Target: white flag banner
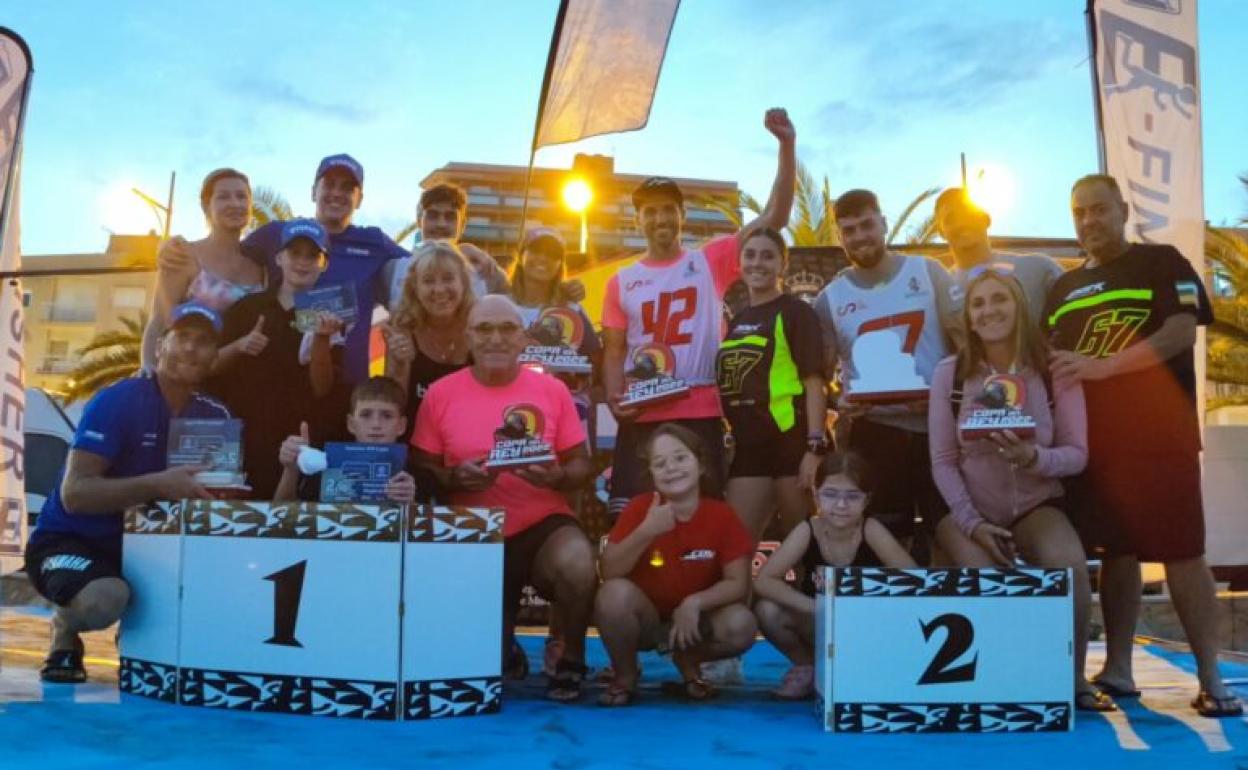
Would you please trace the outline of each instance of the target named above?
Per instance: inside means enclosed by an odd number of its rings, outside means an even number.
[[[1096,68],[1107,172],[1117,179],[1131,207],[1128,240],[1172,244],[1203,274],[1204,253],[1203,170],[1196,0],[1098,0],[1094,3]]]
[[[24,389],[22,288],[16,277],[0,282],[0,574],[18,566],[25,542],[26,519],[23,420],[25,408]],[[20,268],[19,208],[21,140],[32,66],[29,51],[24,41],[12,32],[0,26],[0,272],[14,272]]]
[[[544,106],[533,147],[562,144],[597,135],[641,129],[647,122],[680,0],[565,0],[560,27],[543,102]]]

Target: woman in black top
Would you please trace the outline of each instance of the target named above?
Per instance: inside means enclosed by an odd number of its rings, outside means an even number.
[[[474,301],[469,263],[455,245],[442,241],[429,241],[417,248],[404,282],[401,297],[391,319],[383,328],[386,346],[385,374],[403,386],[407,394],[406,414],[408,429],[399,441],[409,441],[421,401],[432,382],[469,365],[466,334],[467,318]]]
[[[787,699],[804,699],[813,692],[814,672],[813,668],[815,595],[821,579],[821,567],[863,566],[914,567],[916,563],[881,523],[864,515],[869,496],[870,482],[868,468],[857,454],[836,452],[827,455],[816,469],[815,513],[805,524],[795,527],[763,566],[754,582],[756,600],[754,610],[763,635],[792,661],[793,665],[774,694]],[[784,581],[789,570],[801,570],[797,588]]]
[[[811,488],[819,459],[827,448],[824,423],[826,415],[821,328],[813,309],[799,298],[783,293],[781,284],[787,262],[787,249],[782,236],[774,230],[761,229],[748,236],[740,248],[742,279],[748,289],[748,306],[732,318],[717,357],[717,377],[723,409],[735,443],[725,496],[757,541],[762,534],[773,511],[778,508],[785,532],[805,517],[805,492]]]

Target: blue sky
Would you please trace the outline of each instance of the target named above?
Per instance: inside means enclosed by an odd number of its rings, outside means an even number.
[[[356,221],[395,231],[413,217],[421,177],[449,161],[524,164],[557,0],[506,0],[214,3],[70,2],[12,3],[1,22],[24,35],[35,55],[36,76],[27,120],[22,212],[23,251],[28,254],[101,251],[109,228],[134,231],[155,221],[141,204],[115,192],[134,184],[163,200],[170,170],[179,172],[173,231],[197,237],[204,230],[195,195],[204,173],[231,165],[288,196],[298,212],[310,213],[309,191],[316,163],[327,153],[350,151],[366,168],[365,201]],[[828,175],[833,191],[861,185],[877,190],[888,212],[896,212],[922,188],[956,181],[959,151],[967,151],[971,166],[1003,167],[1014,184],[1013,203],[994,214],[999,235],[1071,236],[1066,198],[1071,180],[1095,169],[1096,155],[1082,0],[782,0],[683,0],[648,128],[539,151],[538,164],[565,168],[577,150],[613,154],[619,171],[731,179],[759,197],[767,195],[774,167],[774,141],[762,130],[762,112],[771,105],[788,107],[799,134],[799,154],[816,175]],[[1248,4],[1239,0],[1202,0],[1200,10],[1207,218],[1219,225],[1248,215],[1248,194],[1235,177],[1248,171],[1248,105],[1242,80]]]

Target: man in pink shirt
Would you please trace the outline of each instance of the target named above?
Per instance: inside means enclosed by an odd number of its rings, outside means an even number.
[[[411,441],[417,462],[431,470],[454,505],[504,508],[504,639],[511,640],[522,587],[528,583],[559,606],[565,649],[547,689],[548,697],[566,702],[578,698],[584,673],[584,639],[597,582],[593,550],[562,493],[581,487],[591,474],[585,433],[568,389],[556,378],[521,367],[517,359],[527,343],[519,312],[509,298],[491,294],[477,301],[468,318],[468,339],[474,365],[440,379],[430,387],[421,406]],[[553,460],[528,464],[487,467],[486,460],[499,440],[539,439],[550,448]]]
[[[677,422],[697,432],[712,454],[708,475],[711,495],[722,498],[724,435],[715,367],[723,320],[722,297],[741,272],[737,253],[745,232],[758,226],[781,230],[787,225],[793,200],[796,171],[795,131],[784,109],[771,109],[765,114],[764,125],[779,141],[778,170],[768,202],[762,214],[741,232],[710,241],[699,250],[687,251],[681,247],[681,230],[684,219],[683,194],[673,180],[655,176],[642,183],[633,194],[637,225],[647,240],[647,249],[638,261],[620,270],[607,284],[603,310],[604,382],[613,414],[619,422],[611,484],[610,512],[614,518],[633,496],[651,490],[636,454],[652,430],[664,422]],[[691,386],[687,395],[673,400],[639,407],[622,405],[626,373],[637,350],[649,346],[667,346],[674,364],[673,375]]]

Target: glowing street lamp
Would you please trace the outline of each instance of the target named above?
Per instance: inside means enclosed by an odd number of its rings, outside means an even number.
[[[563,201],[569,210],[580,214],[581,222],[580,253],[588,253],[588,238],[587,215],[588,208],[593,199],[593,190],[585,180],[578,178],[573,178],[566,182],[562,190]]]

